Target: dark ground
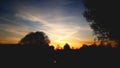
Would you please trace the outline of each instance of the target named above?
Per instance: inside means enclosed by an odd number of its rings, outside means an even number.
[[[101,46],[97,47],[93,45],[88,47],[89,46],[84,45],[82,48],[75,50],[74,50],[67,48],[63,50],[53,50],[53,47],[43,48],[32,47],[28,47],[20,46],[16,44],[12,45],[13,44],[7,44],[5,45],[1,44],[0,47],[0,67],[7,67],[5,66],[12,67],[17,67],[15,68],[22,67],[29,67],[34,68],[39,67],[43,68],[45,67],[52,68],[50,67],[59,68],[63,68],[67,67],[76,68],[110,68],[119,68],[120,66],[120,47],[114,48]]]

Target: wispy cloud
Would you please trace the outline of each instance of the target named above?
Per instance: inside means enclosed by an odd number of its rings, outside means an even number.
[[[65,41],[64,43],[68,41],[71,41],[68,39],[72,38],[71,40],[76,39],[78,41],[79,41],[83,38],[81,36],[81,39],[76,37],[80,37],[76,35],[81,34],[80,32],[85,31],[91,31],[91,30],[88,26],[87,28],[79,24],[78,25],[79,21],[75,21],[76,20],[75,18],[77,17],[71,16],[72,17],[68,16],[64,16],[57,14],[58,15],[53,17],[54,13],[49,15],[44,14],[44,18],[40,18],[42,17],[43,13],[41,16],[41,12],[40,14],[39,12],[37,16],[35,12],[35,15],[34,13],[30,13],[23,11],[19,11],[15,16],[24,19],[22,20],[27,20],[33,22],[34,24],[39,23],[41,24],[39,26],[38,24],[37,30],[42,30],[46,32],[49,36],[51,39],[51,40],[55,42],[64,40]],[[70,21],[74,21],[74,22],[70,22]],[[39,17],[40,15],[41,17]]]
[[[81,12],[81,3],[77,0],[42,0],[43,1],[39,0],[29,1],[23,0],[25,1],[16,1],[16,5],[15,3],[14,6],[9,7],[11,11],[4,15],[5,17],[0,17],[0,30],[1,30],[0,34],[0,38],[3,38],[0,41],[5,42],[9,41],[11,37],[12,40],[18,41],[18,37],[19,39],[19,40],[23,37],[28,33],[32,31],[32,32],[37,31],[43,31],[49,36],[52,43],[57,43],[58,44],[63,45],[67,42],[72,45],[78,45],[83,43],[79,41],[81,41],[91,39],[92,35],[92,34],[91,30],[86,22],[82,16]],[[12,12],[13,11],[14,9],[14,12]],[[55,44],[51,44],[53,45]],[[11,3],[12,5],[12,2]],[[2,22],[4,23],[1,23]],[[2,36],[4,37],[1,37]]]
[[[59,35],[62,34],[60,35],[68,34],[66,35],[71,34],[72,31],[73,33],[75,29],[76,31],[74,32],[79,31],[77,30],[81,27],[72,25],[69,24],[66,24],[62,21],[61,23],[57,23],[53,22],[52,23],[47,21],[50,21],[46,19],[48,18],[45,19],[47,20],[44,20],[37,16],[33,15],[32,16],[33,12],[32,14],[25,12],[19,12],[21,13],[17,13],[16,16],[22,18],[22,19],[32,21],[34,23],[38,23],[43,24],[40,26],[46,26],[42,28],[44,28],[49,27],[47,28],[51,28],[46,30],[52,34],[56,34],[55,33]],[[56,22],[56,19],[55,19],[50,18],[54,21],[55,20]],[[64,18],[65,18],[65,17],[64,16]],[[58,20],[60,19],[57,19]],[[59,21],[59,22],[60,22],[61,21]],[[71,28],[72,28],[72,29],[71,30]]]
[[[5,43],[3,42],[10,43],[17,43],[23,36],[24,38],[24,34],[25,35],[31,31],[28,29],[30,27],[23,24],[19,24],[21,23],[14,20],[9,19],[4,17],[0,17],[0,21],[1,19],[0,23],[2,21],[7,23],[5,24],[6,23],[1,23],[0,26],[1,27],[0,30],[1,31],[0,34],[0,39],[1,43]]]

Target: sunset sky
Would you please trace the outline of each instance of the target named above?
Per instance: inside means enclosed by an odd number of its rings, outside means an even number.
[[[42,31],[46,33],[50,39],[51,41],[50,45],[54,45],[56,48],[59,44],[62,48],[65,43],[69,43],[71,48],[72,47],[77,48],[81,47],[82,44],[91,44],[89,43],[93,41],[93,35],[92,31],[89,26],[86,20],[83,16],[84,7],[82,3],[82,0],[0,0],[0,43],[3,44],[15,44],[19,42],[21,38],[22,38],[27,34],[30,32]]]

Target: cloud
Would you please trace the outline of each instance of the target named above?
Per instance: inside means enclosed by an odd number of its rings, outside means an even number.
[[[36,22],[42,23],[42,24],[50,26],[48,25],[50,24],[45,21],[31,14],[27,12],[19,12],[21,13],[16,13],[16,15],[14,16],[18,17],[23,18],[21,19],[32,21],[33,23]]]
[[[31,0],[33,1],[16,1],[16,4],[12,4],[15,2],[11,2],[11,7],[7,6],[11,11],[7,11],[7,14],[3,14],[4,17],[1,17],[0,15],[0,41],[5,42],[13,42],[18,41],[28,33],[30,32],[39,31],[43,31],[49,36],[51,41],[55,43],[57,43],[63,45],[67,42],[71,45],[76,45],[83,44],[79,41],[91,39],[91,30],[88,25],[84,18],[82,17],[81,10],[82,5],[81,4],[78,0],[54,0],[38,1],[34,0],[36,1]],[[1,39],[2,37],[2,41]],[[13,14],[15,15],[12,15]],[[6,17],[8,18],[5,18]]]
[[[44,20],[37,16],[33,15],[32,16],[33,12],[32,14],[25,12],[19,12],[21,13],[17,13],[16,16],[17,17],[19,17],[25,20],[28,20],[33,22],[34,23],[39,23],[43,25],[41,26],[45,26],[43,28],[49,27],[51,29],[47,29],[47,31],[55,34],[55,33],[58,34],[56,33],[61,34],[61,33],[64,34],[70,34],[70,32],[76,30],[77,32],[76,28],[77,29],[80,27],[75,27],[71,25],[63,23],[55,23],[51,22],[53,23],[46,21],[48,20]],[[53,19],[51,20],[55,20],[57,19]],[[65,18],[65,17],[64,16],[64,18]],[[46,17],[46,19],[47,19],[47,18]],[[70,29],[71,28],[73,29]],[[64,29],[64,30],[63,31],[63,29]]]
[[[20,18],[22,20],[29,21],[33,23],[33,24],[37,24],[35,28],[33,28],[37,31],[41,31],[41,30],[45,32],[50,38],[51,41],[55,43],[55,42],[62,43],[62,45],[66,43],[67,42],[72,43],[70,44],[75,43],[80,43],[81,40],[85,40],[86,39],[85,36],[89,37],[90,36],[91,38],[91,30],[87,24],[84,24],[87,22],[83,20],[84,19],[80,17],[82,16],[78,17],[80,16],[70,16],[63,13],[65,12],[61,11],[58,11],[56,8],[56,11],[49,11],[48,13],[44,12],[46,13],[39,11],[41,10],[32,10],[28,8],[25,9],[21,9],[17,11],[15,15],[17,17],[15,18]],[[75,40],[76,41],[71,41],[71,40]],[[43,9],[42,11],[44,11]]]
[[[15,43],[19,41],[23,36],[24,38],[24,34],[25,35],[31,31],[28,29],[30,27],[23,24],[21,24],[21,23],[14,20],[9,19],[4,17],[0,17],[0,21],[1,20],[0,22],[4,21],[2,22],[7,22],[5,23],[0,23],[0,28],[1,26],[0,31],[1,31],[0,34],[0,42],[1,40],[3,44],[3,42],[9,43]],[[11,41],[12,42],[10,42],[10,41]]]

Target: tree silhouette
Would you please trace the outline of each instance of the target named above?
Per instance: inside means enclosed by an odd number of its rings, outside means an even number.
[[[34,32],[36,33],[32,32],[28,34],[23,38],[21,40],[19,43],[21,45],[30,45],[28,46],[32,45],[32,47],[35,46],[40,46],[47,45],[51,42],[50,41],[47,35],[43,32]]]
[[[32,32],[28,34],[23,38],[20,40],[19,44],[20,44],[22,48],[28,48],[26,50],[21,52],[21,56],[25,55],[23,56],[26,56],[21,60],[24,60],[24,63],[28,63],[29,65],[33,65],[32,64],[36,66],[47,64],[49,63],[50,55],[49,57],[50,54],[49,49],[49,45],[50,41],[47,35],[43,32],[37,32],[39,31],[35,32]]]
[[[118,31],[119,27],[119,21],[120,23],[119,17],[119,13],[118,15],[119,11],[118,9],[119,7],[119,2],[118,2],[115,0],[84,0],[85,11],[84,12],[84,17],[86,17],[86,18],[89,23],[91,27],[94,31],[94,34],[97,36],[98,40],[103,40],[101,41],[110,40],[114,40],[120,43],[120,32]]]

